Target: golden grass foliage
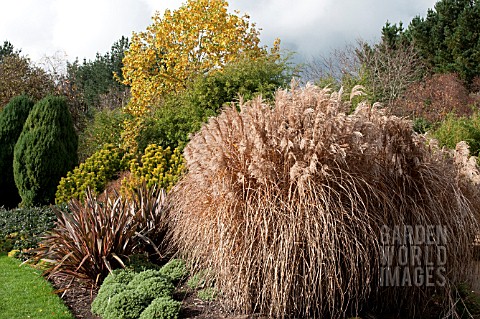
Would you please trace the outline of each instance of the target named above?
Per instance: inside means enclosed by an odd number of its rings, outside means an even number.
[[[190,142],[184,152],[188,173],[171,191],[171,237],[180,250],[196,267],[212,269],[216,286],[229,309],[239,313],[259,312],[272,317],[339,318],[373,308],[380,311],[407,308],[410,317],[420,316],[435,303],[441,303],[446,315],[454,310],[453,287],[464,278],[466,261],[470,260],[470,247],[478,227],[470,200],[476,200],[479,191],[468,181],[459,183],[459,176],[476,169],[469,161],[460,159],[413,132],[409,121],[385,114],[374,106],[360,105],[353,114],[345,114],[350,106],[340,100],[340,94],[310,85],[277,92],[274,107],[259,99],[240,105],[240,112],[233,106],[216,118],[212,118]],[[442,225],[447,231],[447,281],[444,287],[379,287],[379,275],[382,255],[381,228],[385,225],[392,228],[396,225]],[[468,158],[468,153],[460,151],[456,156]],[[433,249],[430,257],[437,257]]]

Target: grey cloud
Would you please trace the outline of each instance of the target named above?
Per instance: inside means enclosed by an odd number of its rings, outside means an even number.
[[[155,0],[86,0],[82,1],[48,0],[5,1],[0,12],[0,41],[7,39],[21,48],[25,52],[37,57],[60,50],[65,50],[71,59],[78,57],[94,58],[96,52],[106,52],[114,42],[123,35],[130,36],[133,31],[143,31],[151,22],[151,15],[157,10],[162,13],[166,8],[175,9],[181,6],[182,0],[159,1]],[[333,49],[341,47],[360,38],[371,41],[379,38],[381,29],[387,20],[394,22],[402,21],[406,24],[416,15],[425,15],[428,8],[433,7],[435,0],[301,0],[230,0],[230,7],[250,14],[252,20],[262,30],[261,34],[262,44],[271,45],[276,38],[281,38],[284,48],[298,52],[299,56],[310,56],[327,53]]]
[[[428,8],[433,7],[435,0],[399,0],[395,1],[375,0],[350,0],[336,1],[332,0],[312,1],[299,0],[294,2],[287,0],[264,0],[260,1],[250,0],[237,0],[231,2],[231,7],[236,7],[251,14],[252,20],[257,22],[262,29],[262,41],[266,44],[271,44],[275,38],[279,37],[288,49],[294,49],[301,56],[313,56],[319,54],[325,55],[333,49],[341,47],[354,42],[359,38],[372,41],[380,38],[381,29],[387,20],[394,22],[403,21],[406,25],[415,15],[425,15]]]

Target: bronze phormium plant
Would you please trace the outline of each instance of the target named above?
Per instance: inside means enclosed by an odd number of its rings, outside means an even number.
[[[154,253],[161,254],[154,241],[163,239],[158,234],[164,233],[162,218],[165,204],[165,192],[160,189],[148,189],[144,184],[132,199],[125,199],[117,194],[104,196],[105,200],[99,200],[88,190],[84,201],[73,199],[68,206],[68,211],[55,209],[58,219],[55,227],[43,240],[36,257],[52,262],[53,266],[45,272],[50,276],[67,276],[95,284],[99,284],[113,268],[123,267],[128,256],[145,251],[149,245],[154,247]]]
[[[225,110],[220,116],[211,119],[184,149],[187,173],[169,194],[171,209],[169,213],[172,241],[197,269],[210,269],[214,276],[216,288],[227,307],[235,312],[248,314],[256,312],[275,318],[341,318],[367,310],[405,312],[411,317],[421,317],[431,309],[432,304],[439,304],[444,316],[455,314],[455,301],[452,297],[456,284],[463,279],[470,256],[470,247],[478,227],[473,208],[478,204],[478,189],[465,177],[466,169],[478,172],[475,165],[466,167],[468,152],[452,154],[436,147],[434,142],[414,133],[410,121],[386,115],[374,106],[359,105],[354,113],[348,115],[349,105],[341,101],[338,94],[309,85],[304,88],[277,92],[275,105],[268,105],[260,99],[240,104],[240,111],[233,107]],[[441,225],[449,236],[446,244],[445,284],[441,286],[408,286],[382,287],[380,269],[383,257],[381,237],[383,227]],[[437,258],[439,253],[433,248],[428,257]],[[395,258],[393,267],[400,262]],[[433,243],[435,249],[441,243]]]

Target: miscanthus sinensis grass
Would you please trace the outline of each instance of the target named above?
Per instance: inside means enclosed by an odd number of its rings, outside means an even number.
[[[238,313],[258,312],[274,317],[340,318],[367,309],[405,311],[412,317],[420,317],[432,309],[431,304],[441,304],[445,317],[455,312],[453,289],[464,277],[477,224],[474,211],[479,192],[468,176],[478,175],[478,169],[468,159],[468,151],[449,152],[438,148],[434,142],[414,133],[409,121],[386,114],[375,106],[360,104],[352,114],[347,113],[351,105],[341,101],[340,94],[313,86],[277,91],[274,105],[269,105],[260,98],[225,109],[221,115],[209,121],[184,149],[188,173],[171,191],[171,239],[195,267],[211,270],[216,287],[228,308]],[[410,286],[382,287],[380,283],[382,258],[381,228],[406,225],[441,225],[448,235],[446,243],[433,243],[434,248],[442,244],[447,254],[444,286]],[[432,248],[428,256],[435,259],[439,253]]]

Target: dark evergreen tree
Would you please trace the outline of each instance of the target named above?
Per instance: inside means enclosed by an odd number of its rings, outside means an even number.
[[[469,83],[476,77],[480,75],[480,1],[475,1],[474,3],[470,1],[459,15],[457,21],[456,27],[453,34],[449,38],[447,43],[448,47],[452,48],[452,53],[454,61],[453,66],[454,70],[464,79]]]
[[[87,108],[90,109],[100,108],[101,101],[101,97],[109,94],[115,96],[126,91],[127,87],[121,82],[124,52],[128,49],[129,45],[128,38],[123,37],[113,44],[110,52],[103,55],[97,53],[95,60],[91,61],[84,60],[82,64],[77,60],[67,65],[69,81],[75,84],[81,92]],[[111,108],[118,107],[122,105],[111,105],[116,103],[109,103]],[[115,78],[115,74],[119,75],[119,79]]]
[[[61,178],[78,163],[77,151],[78,139],[74,129],[71,116],[64,98],[60,97],[48,96],[35,104],[26,121],[20,136],[14,148],[14,179],[24,206],[41,205],[53,203],[57,186]]]
[[[0,205],[9,208],[13,208],[17,206],[21,200],[14,180],[13,167],[14,147],[22,131],[25,122],[35,103],[28,96],[18,96],[11,100],[0,114]]]
[[[399,48],[400,46],[408,44],[410,39],[407,32],[406,33],[403,27],[403,23],[401,21],[398,25],[396,24],[392,24],[387,21],[385,25],[382,29],[382,41],[379,45],[390,49],[395,50]]]
[[[13,55],[15,54],[18,55],[20,54],[21,50],[14,50],[14,48],[12,44],[8,41],[4,41],[3,45],[1,46],[0,47],[0,63],[3,59],[3,57]]]
[[[470,83],[476,76],[480,76],[480,1],[476,0],[441,0],[436,3],[434,10],[429,10],[427,16],[423,18],[418,17],[414,18],[407,29],[412,40],[427,64],[436,73],[446,73],[453,72],[458,73],[466,83]]]

